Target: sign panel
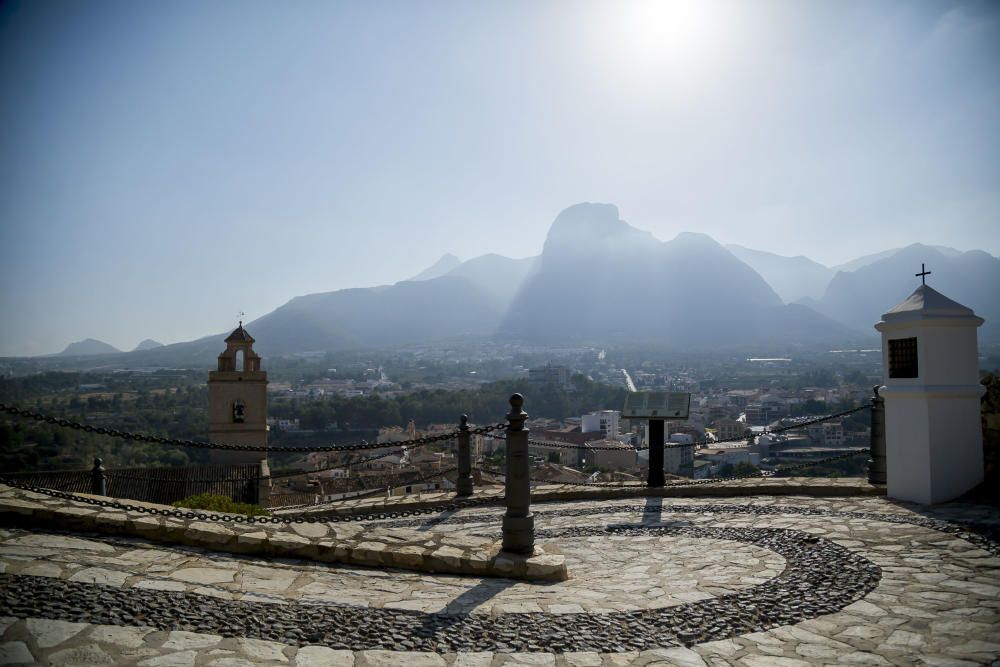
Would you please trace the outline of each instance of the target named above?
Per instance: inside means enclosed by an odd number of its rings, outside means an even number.
[[[622,412],[622,418],[631,419],[646,419],[685,420],[689,418],[690,402],[690,393],[682,392],[631,392],[626,395],[625,405]]]

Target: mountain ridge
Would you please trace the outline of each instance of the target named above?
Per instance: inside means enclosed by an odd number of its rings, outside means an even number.
[[[991,285],[999,260],[988,253],[917,244],[867,255],[855,261],[869,263],[853,271],[834,271],[804,256],[786,257],[737,245],[724,246],[705,234],[684,231],[665,242],[623,220],[614,204],[584,202],[564,209],[552,222],[540,255],[519,260],[491,253],[463,261],[448,252],[412,279],[369,288],[352,288],[297,296],[248,324],[266,356],[404,345],[467,336],[516,338],[527,342],[556,343],[568,341],[659,343],[680,346],[709,346],[760,343],[839,342],[874,338],[872,323],[913,288],[910,263],[924,261],[941,274],[968,275],[967,266],[977,265],[976,279]],[[137,355],[150,363],[192,355],[209,360],[218,355],[221,333],[181,343],[123,353],[110,345],[95,354]],[[792,271],[783,285],[763,262],[804,269],[820,276],[833,272],[822,293]],[[947,277],[942,290],[960,301],[970,296],[969,304],[989,318],[1000,310]],[[96,353],[73,343],[60,356]],[[791,300],[796,281],[804,296]]]

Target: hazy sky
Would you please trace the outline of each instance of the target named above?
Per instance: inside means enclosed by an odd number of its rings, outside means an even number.
[[[719,240],[835,264],[862,254],[917,241],[1000,252],[1000,3],[797,1],[527,2],[74,2],[34,0],[0,5],[0,355],[57,352],[71,341],[92,336],[129,350],[145,337],[175,342],[230,329],[241,310],[256,318],[299,294],[391,282],[414,275],[448,251],[465,259],[491,251],[519,258],[539,253],[550,223],[562,208],[581,201],[615,202],[626,220],[666,241],[680,231],[702,231]]]

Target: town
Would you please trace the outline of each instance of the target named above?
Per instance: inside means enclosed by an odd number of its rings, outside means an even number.
[[[272,473],[308,471],[274,478],[260,502],[272,507],[322,503],[378,492],[402,495],[455,487],[455,442],[448,441],[417,449],[400,448],[393,443],[453,432],[462,413],[476,423],[495,421],[503,412],[506,395],[518,389],[528,396],[532,483],[584,483],[646,480],[649,462],[647,421],[622,418],[621,408],[628,392],[678,392],[690,395],[686,419],[666,421],[664,473],[671,479],[706,479],[767,474],[788,465],[819,462],[805,473],[818,476],[864,476],[870,437],[870,416],[864,411],[813,424],[816,418],[868,405],[880,374],[878,349],[816,350],[799,358],[737,354],[673,355],[625,348],[500,348],[476,344],[441,348],[394,349],[381,354],[331,354],[267,359],[266,441]],[[203,369],[107,368],[9,377],[0,380],[0,397],[96,424],[126,422],[153,433],[199,439],[208,434],[208,392]],[[9,470],[36,469],[42,459],[53,469],[83,469],[97,455],[110,468],[153,464],[182,466],[210,462],[196,453],[173,450],[144,459],[142,447],[112,450],[82,433],[74,447],[63,445],[56,456],[44,425],[15,432],[9,423],[0,454]],[[477,485],[502,484],[503,439],[477,434],[472,440]],[[386,447],[358,452],[293,454],[282,451],[290,447],[336,445],[364,440]]]

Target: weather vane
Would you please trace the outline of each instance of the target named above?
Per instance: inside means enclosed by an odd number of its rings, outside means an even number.
[[[245,313],[241,311],[239,314],[239,326],[242,327],[242,320],[245,316]]]
[[[922,262],[921,268],[921,272],[914,275],[918,277],[921,277],[922,281],[922,285],[926,286],[926,281],[925,279],[926,275],[930,275],[932,272],[926,270],[924,265]]]

